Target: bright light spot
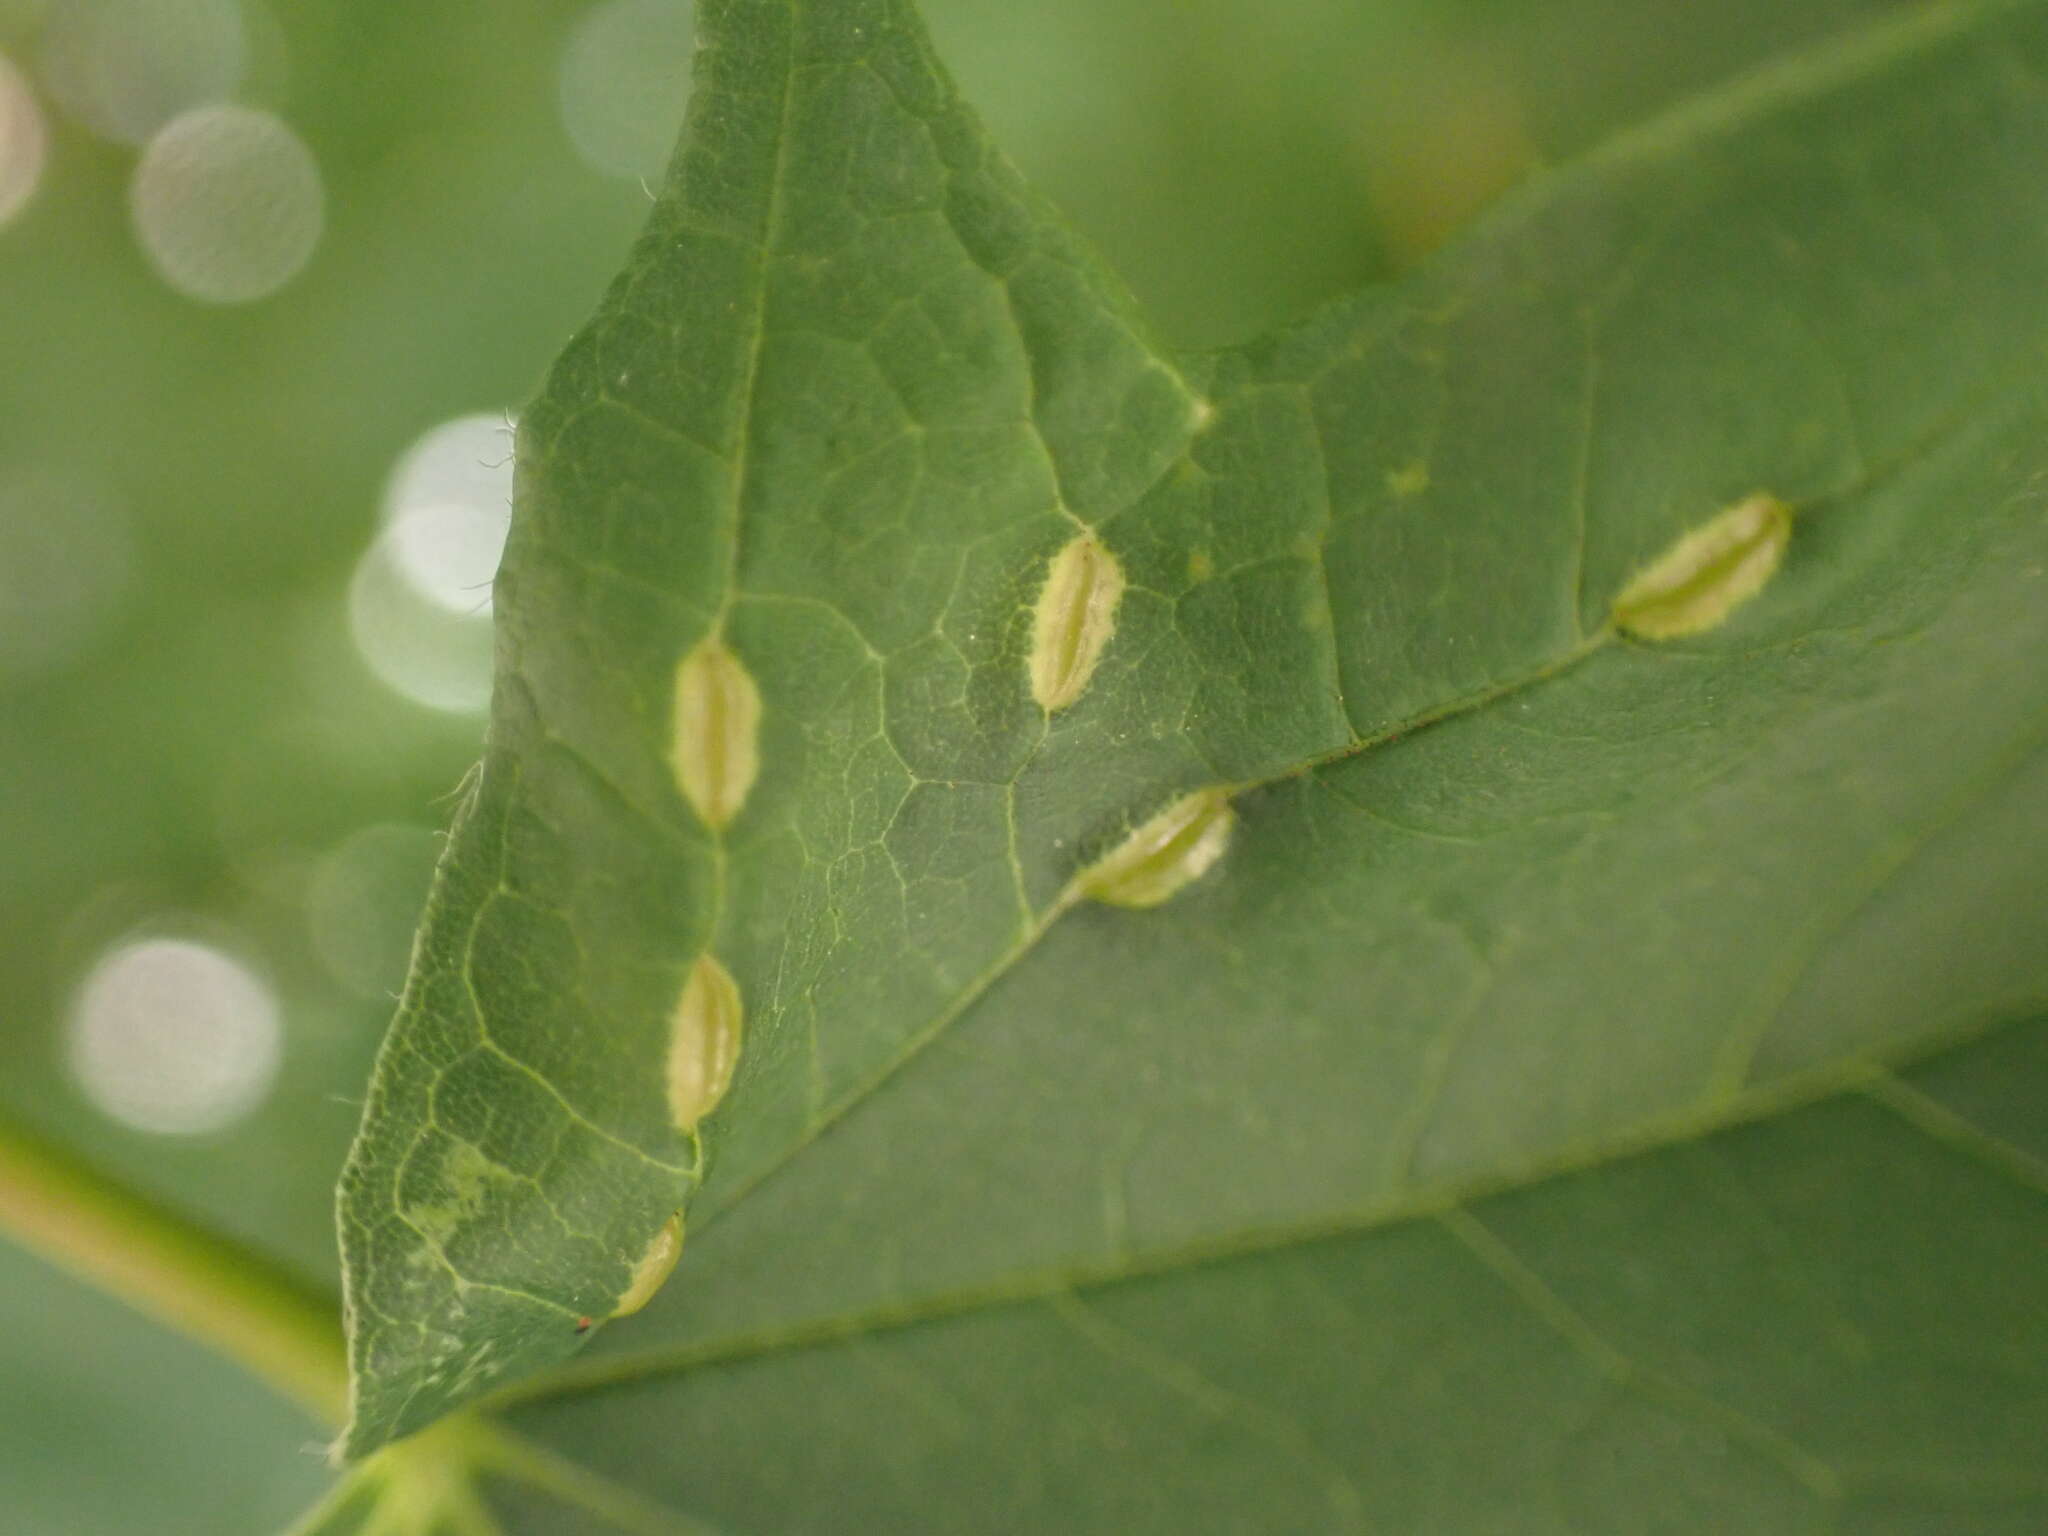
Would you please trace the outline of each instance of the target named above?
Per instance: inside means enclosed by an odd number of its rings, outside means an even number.
[[[359,561],[350,586],[348,600],[350,631],[360,657],[381,682],[396,692],[428,708],[453,713],[479,713],[489,704],[493,626],[488,614],[460,615],[422,595],[399,569],[389,534],[375,542]]]
[[[43,75],[52,93],[68,111],[101,136],[132,144],[142,144],[179,113],[233,96],[244,76],[248,50],[242,15],[234,0],[69,0],[55,9],[42,44]]]
[[[397,463],[387,484],[383,506],[392,558],[398,570],[422,596],[456,613],[471,614],[490,609],[491,584],[502,553],[509,524],[512,487],[512,434],[502,416],[472,415],[448,421],[420,436]]]
[[[47,134],[41,111],[25,79],[4,55],[0,55],[0,226],[6,223],[28,203],[40,181],[46,160]]]
[[[57,474],[36,474],[0,482],[0,680],[49,670],[75,655],[113,616],[129,586],[131,549],[126,521],[114,504],[87,485]]]
[[[376,825],[359,830],[319,859],[307,893],[307,917],[313,948],[335,979],[362,998],[387,1001],[395,997],[404,981],[415,926],[423,905],[441,840],[424,828],[400,825]]]
[[[79,993],[69,1022],[69,1060],[73,1074],[89,1098],[107,1115],[137,1129],[166,1134],[190,1134],[220,1129],[247,1115],[264,1097],[276,1076],[281,1052],[281,1020],[274,995],[247,967],[216,948],[183,940],[149,939],[120,946],[100,958]]]
[[[233,105],[202,107],[175,119],[151,140],[137,167],[131,187],[131,207],[140,240],[165,282],[191,298],[218,303],[247,302],[273,293],[298,273],[313,253],[323,227],[324,195],[317,166],[307,147],[285,123],[265,111]]]
[[[694,44],[694,7],[686,0],[606,0],[583,14],[566,47],[561,72],[560,105],[565,128],[580,157],[604,174],[652,179],[661,176],[678,135],[689,95]]]

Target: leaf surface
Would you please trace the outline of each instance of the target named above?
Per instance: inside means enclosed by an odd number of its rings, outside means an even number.
[[[1684,1467],[1714,1499],[1770,1485],[1787,1520],[1843,1504],[1869,1447],[1904,1442],[1909,1374],[1882,1377],[1885,1440],[1809,1446],[1781,1394],[1729,1395],[1703,1374],[1742,1351],[1659,1352],[1639,1315],[1720,1316],[1691,1255],[1731,1236],[1657,1226],[1689,1185],[1784,1209],[1816,1288],[1857,1283],[1847,1226],[1880,1149],[1927,1199],[1886,1212],[1901,1240],[1999,1301],[1999,1243],[2041,1291],[2035,1152],[1970,1162],[1896,1103],[1819,1103],[1746,1131],[1721,1128],[1871,1082],[1875,1068],[2030,1013],[2047,997],[2048,539],[2038,492],[2048,259],[2048,25],[2036,6],[1954,7],[1869,31],[1697,104],[1523,194],[1421,274],[1238,351],[1166,356],[1114,284],[990,150],[899,3],[707,4],[700,81],[677,169],[633,262],[525,419],[491,742],[450,847],[342,1193],[359,1452],[575,1352],[673,1209],[694,1229],[667,1292],[542,1390],[646,1378],[634,1391],[528,1410],[543,1434],[729,1528],[830,1528],[849,1468],[870,1522],[948,1525],[920,1500],[985,1466],[1020,1529],[1179,1529],[1229,1508],[1274,1529],[1296,1522],[1482,1529],[1528,1475],[1559,1466],[1554,1526],[1584,1526],[1641,1478]],[[1795,509],[1785,567],[1720,629],[1656,646],[1616,639],[1606,616],[1631,577],[1723,507],[1765,490]],[[1072,905],[1076,874],[1176,796],[1212,785],[1236,794],[1240,825],[1219,870],[1153,912]],[[677,664],[715,635],[760,690],[758,777],[729,821],[700,821],[675,766]],[[1079,699],[1049,715],[1030,691],[1034,607],[1054,556],[1085,530],[1120,564],[1116,625]],[[677,998],[706,953],[734,977],[747,1014],[737,1079],[697,1142],[669,1119],[663,1071]],[[1950,1363],[2004,1374],[1985,1402],[2039,1403],[2040,1342],[2008,1305]],[[2005,1440],[1929,1440],[1924,1486],[2041,1493]],[[1873,1360],[1925,1323],[1913,1296],[1862,1330]],[[905,1419],[850,1411],[878,1372],[924,1405]],[[1809,1320],[1786,1312],[1745,1348],[1792,1350]],[[1703,1435],[1737,1439],[1751,1460],[1716,1473]],[[1592,1450],[1527,1430],[1547,1403]],[[2039,1032],[2014,1029],[1971,1049],[2029,1054]],[[759,1451],[823,1446],[800,1476]],[[663,1464],[639,1434],[707,1449]],[[1497,1494],[1454,1469],[1498,1457]],[[1604,1252],[1621,1280],[1570,1269]]]
[[[1352,1531],[2021,1533],[2039,1529],[2048,1507],[2040,1456],[2048,1340],[2041,1255],[2048,1246],[2048,1021],[2034,1020],[1853,1094],[1405,1221],[1361,1220],[1264,1240],[1234,1254],[1185,1255],[1112,1282],[1077,1274],[818,1330],[718,1340],[689,1360],[625,1374],[606,1391],[537,1402],[514,1416],[525,1431],[723,1531]]]

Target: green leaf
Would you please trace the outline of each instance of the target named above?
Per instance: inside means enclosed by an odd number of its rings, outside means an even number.
[[[451,841],[341,1194],[358,1456],[507,1381],[635,1389],[523,1410],[527,1429],[727,1529],[970,1527],[988,1498],[1026,1529],[1623,1527],[1669,1489],[1705,1528],[1771,1529],[1897,1486],[1944,1509],[2040,1501],[2042,1174],[2023,1111],[1997,1116],[1954,1078],[2043,1082],[2040,1027],[1985,1033],[2048,999],[2048,694],[2041,366],[2048,337],[2048,21],[2036,5],[1954,6],[1885,25],[1716,95],[1531,188],[1425,271],[1280,336],[1198,359],[1164,354],[1111,280],[1003,165],[945,83],[907,6],[883,0],[709,4],[693,115],[669,186],[627,271],[524,419],[491,740]],[[1696,633],[1649,643],[1609,622],[1617,598],[1656,598],[1689,534],[1764,492],[1793,510],[1782,567],[1738,608],[1717,564],[1670,576]],[[1135,828],[1201,789],[1235,797],[1228,853],[1153,911],[1080,900]],[[745,1014],[733,1087],[699,1130],[677,1127],[673,1031],[730,1012],[704,976],[730,976]],[[679,1207],[692,1234],[667,1291],[565,1368]],[[1982,1035],[1903,1086],[1882,1065]]]
[[[1197,420],[1189,386],[1138,339],[1123,296],[993,155],[898,7],[710,8],[695,112],[669,195],[597,321],[573,344],[523,425],[516,527],[499,586],[503,664],[489,747],[442,870],[406,1000],[379,1067],[342,1208],[359,1398],[349,1450],[360,1454],[501,1378],[564,1357],[624,1291],[632,1264],[693,1184],[697,1165],[661,1091],[671,1017],[698,958],[712,952],[742,981],[748,1041],[718,1154],[727,1176],[761,1172],[887,1071],[1034,933],[1080,839],[1097,835],[1161,763],[1195,769],[1189,742],[1123,754],[1122,786],[1078,780],[1023,680],[1030,602],[1076,521],[1132,506],[1182,452]],[[763,698],[758,774],[736,819],[706,813],[675,743],[695,690],[677,671],[710,638],[734,655]],[[1158,598],[1123,605],[1126,650],[1169,618]],[[1117,717],[1100,709],[1069,712],[1090,739]]]
[[[2048,1336],[2041,1254],[2048,1243],[2048,1018],[1838,1100],[1400,1222],[1370,1212],[1081,1272],[1004,1275],[981,1291],[907,1298],[891,1310],[838,1316],[802,1329],[716,1336],[691,1353],[615,1357],[607,1392],[537,1402],[514,1416],[526,1433],[721,1530],[1314,1531],[2033,1532],[2048,1514],[2041,1455]],[[726,1259],[690,1282],[733,1303],[763,1272]],[[793,1239],[782,1264],[827,1273],[837,1258]],[[943,1242],[943,1212],[919,1236]]]

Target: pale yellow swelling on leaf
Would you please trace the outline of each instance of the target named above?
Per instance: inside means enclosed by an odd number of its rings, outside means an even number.
[[[675,684],[673,762],[680,787],[699,817],[711,828],[722,828],[742,808],[759,768],[758,739],[762,703],[753,677],[715,633],[700,643],[678,665]]]
[[[1736,607],[1759,592],[1779,566],[1791,532],[1791,510],[1778,498],[1758,492],[1685,534],[1663,555],[1631,580],[1614,603],[1616,627],[1640,638],[1655,640],[1683,637],[1719,626]]]
[[[1029,669],[1033,698],[1048,713],[1070,706],[1085,689],[1115,628],[1115,616],[1126,582],[1119,562],[1092,532],[1082,532],[1069,541],[1050,561],[1047,578],[1036,604]]]
[[[706,953],[693,967],[673,1013],[667,1067],[667,1092],[672,1118],[681,1129],[689,1130],[713,1110],[730,1087],[742,1040],[743,1010],[737,983],[717,959]]]
[[[1166,901],[1211,869],[1227,850],[1235,819],[1225,791],[1211,788],[1186,795],[1135,829],[1123,843],[1081,875],[1080,888],[1083,895],[1108,904],[1129,907],[1151,907]]]
[[[666,1281],[676,1265],[682,1248],[683,1234],[681,1214],[677,1213],[670,1217],[656,1233],[642,1257],[635,1266],[627,1286],[610,1315],[614,1319],[629,1316],[641,1310]]]

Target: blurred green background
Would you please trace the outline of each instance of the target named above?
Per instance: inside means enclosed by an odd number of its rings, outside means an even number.
[[[108,1170],[333,1285],[331,1186],[404,962],[448,797],[478,747],[488,656],[487,574],[506,510],[510,420],[623,258],[680,115],[692,17],[683,0],[350,0],[0,0],[0,1113],[81,1149]],[[1680,96],[1883,7],[1866,0],[926,0],[942,52],[1021,166],[1099,243],[1175,342],[1211,346],[1299,316],[1338,291],[1398,274],[1504,190]],[[94,1301],[62,1302],[51,1275],[0,1244],[0,1378],[30,1379],[55,1340],[90,1336],[106,1361],[141,1350]],[[68,1498],[63,1465],[37,1453],[53,1501]]]

